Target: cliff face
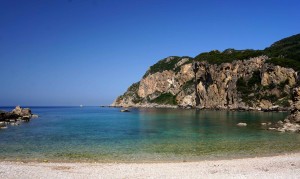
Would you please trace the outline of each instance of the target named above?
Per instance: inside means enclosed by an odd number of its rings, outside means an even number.
[[[291,101],[291,89],[295,87],[298,77],[296,72],[291,68],[283,67],[276,64],[273,57],[265,51],[255,51],[251,50],[239,51],[228,49],[223,52],[215,51],[201,54],[195,58],[187,57],[169,57],[159,61],[158,63],[150,67],[140,82],[134,84],[122,95],[115,100],[112,106],[122,106],[127,107],[132,106],[141,107],[151,107],[160,106],[169,107],[173,106],[205,108],[234,109],[242,108],[263,109],[286,108],[290,107]]]
[[[132,85],[125,94],[119,97],[112,105],[115,106],[143,106],[168,105],[178,105],[184,107],[217,108],[229,108],[233,109],[240,108],[262,108],[266,109],[276,105],[283,107],[289,107],[290,91],[296,85],[297,74],[293,69],[281,67],[266,63],[267,55],[245,60],[234,61],[231,63],[223,63],[219,65],[210,64],[205,61],[201,62],[191,62],[180,66],[180,70],[167,70],[147,75],[139,82]],[[165,62],[172,59],[172,57],[165,59]]]

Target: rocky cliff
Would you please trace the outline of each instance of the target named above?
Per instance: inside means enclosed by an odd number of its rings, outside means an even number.
[[[113,102],[112,106],[119,106],[128,107],[132,106],[139,107],[153,107],[157,106],[168,107],[189,107],[223,109],[254,109],[261,110],[288,109],[292,103],[291,99],[292,89],[297,85],[298,77],[297,72],[299,63],[298,58],[294,53],[298,53],[300,46],[300,34],[275,42],[271,47],[261,50],[240,50],[228,49],[222,52],[214,51],[200,54],[194,58],[188,57],[177,57],[173,56],[161,60],[157,63],[150,67],[141,80],[129,87],[127,91]],[[279,48],[282,53],[277,53]]]

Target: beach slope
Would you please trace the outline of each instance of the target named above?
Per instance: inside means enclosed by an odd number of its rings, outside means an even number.
[[[208,178],[274,178],[299,178],[300,174],[300,153],[290,154],[277,156],[226,160],[208,161],[173,163],[37,163],[7,162],[4,161],[0,162],[0,178],[65,178]]]

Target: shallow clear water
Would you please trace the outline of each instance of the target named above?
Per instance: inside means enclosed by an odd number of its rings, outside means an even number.
[[[32,111],[41,117],[32,120],[28,123],[23,123],[19,126],[10,126],[6,129],[0,130],[0,160],[35,160],[40,161],[44,160],[55,161],[92,161],[109,162],[114,161],[137,162],[160,161],[188,161],[206,159],[213,159],[270,155],[300,151],[300,134],[274,132],[265,130],[261,127],[260,123],[269,121],[276,122],[285,118],[287,113],[242,112],[222,111],[208,111],[172,109],[133,109],[128,113],[119,112],[120,109],[114,108],[84,107],[31,107]],[[239,127],[235,125],[240,122],[248,122],[248,127]],[[6,110],[10,108],[0,108]]]

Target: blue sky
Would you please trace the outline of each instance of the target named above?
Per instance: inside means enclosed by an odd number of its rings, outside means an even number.
[[[218,49],[223,50],[227,48],[244,49],[263,49],[279,39],[300,33],[300,0],[267,0],[263,1],[255,0],[248,1],[226,0],[181,0],[54,0],[0,0],[0,49],[1,69],[0,106],[15,105],[101,105],[110,104],[116,97],[124,92],[132,83],[139,81],[148,68],[159,60],[168,56],[195,56],[202,52]]]

